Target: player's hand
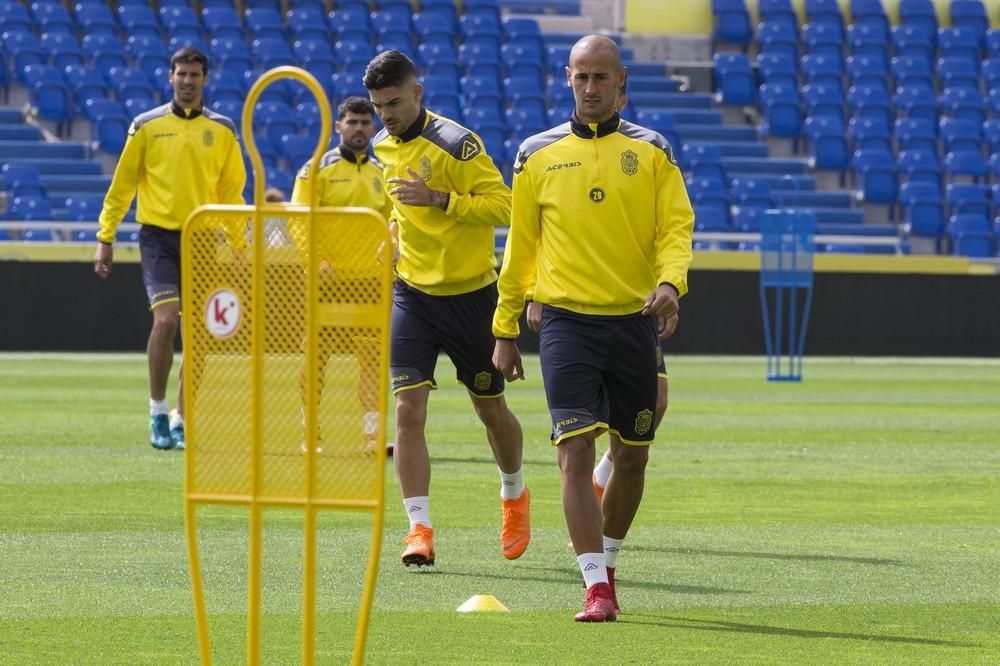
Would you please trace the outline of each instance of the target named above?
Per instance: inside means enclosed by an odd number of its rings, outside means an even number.
[[[395,196],[400,203],[405,205],[426,207],[430,206],[447,207],[447,195],[430,189],[417,173],[407,166],[407,172],[412,179],[398,178],[390,178],[386,182],[397,186],[389,191],[390,195]]]
[[[514,340],[498,339],[496,342],[492,360],[494,365],[503,375],[507,381],[524,380],[524,374],[520,352]]]
[[[525,312],[526,321],[529,328],[536,333],[540,332],[542,309],[542,304],[535,301],[530,301],[527,305]]]
[[[658,318],[658,339],[663,340],[667,339],[675,333],[679,320],[679,315],[677,313],[671,317],[666,319],[662,319]]]
[[[111,244],[99,242],[94,257],[94,271],[100,278],[105,279],[109,276],[112,270],[113,260],[113,248]]]
[[[659,320],[666,320],[679,313],[678,292],[674,287],[668,284],[661,284],[648,296],[642,311],[643,315],[655,314]]]

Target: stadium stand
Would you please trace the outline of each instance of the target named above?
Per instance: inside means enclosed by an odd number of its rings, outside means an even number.
[[[715,52],[702,78],[672,77],[663,62],[636,62],[628,38],[616,35],[629,67],[629,105],[623,115],[664,134],[686,174],[700,230],[754,232],[760,212],[773,205],[803,207],[816,213],[821,233],[932,239],[942,251],[981,256],[996,252],[995,225],[990,224],[1000,172],[1000,31],[991,30],[983,4],[977,0],[953,0],[942,23],[932,0],[899,0],[899,25],[892,25],[880,0],[804,0],[801,17],[790,0],[760,0],[753,15],[744,0],[713,0],[714,30],[706,36]],[[4,217],[48,216],[75,221],[92,215],[132,116],[170,98],[166,80],[170,52],[189,43],[205,49],[213,62],[205,101],[220,112],[239,119],[248,87],[265,69],[282,64],[300,64],[318,77],[333,102],[365,91],[360,79],[371,56],[390,47],[411,54],[421,71],[428,106],[476,130],[508,180],[519,141],[565,119],[574,104],[563,73],[570,47],[583,33],[547,31],[547,19],[580,16],[585,4],[574,0],[345,0],[317,2],[141,0],[114,3],[80,0],[69,10],[61,3],[0,1],[0,100],[20,91],[32,107],[27,123],[20,109],[0,109],[0,161],[4,166]],[[255,135],[272,183],[289,194],[292,175],[309,154],[319,130],[318,107],[299,87],[281,85],[267,92],[254,111]],[[825,242],[840,251],[866,249],[863,242]],[[971,211],[973,194],[985,196],[987,205]],[[739,241],[725,247],[755,249],[754,242]]]

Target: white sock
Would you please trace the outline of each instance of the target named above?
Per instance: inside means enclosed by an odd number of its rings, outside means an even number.
[[[429,516],[429,496],[416,497],[404,498],[403,502],[409,521],[411,530],[418,522],[428,528],[432,527]]]
[[[364,414],[364,433],[367,435],[374,435],[378,432],[379,413],[374,411],[369,411]]]
[[[613,467],[613,463],[611,457],[610,450],[607,450],[595,467],[593,475],[596,482],[601,488],[605,488],[610,477]]]
[[[167,415],[169,411],[167,399],[159,400],[149,399],[150,415],[152,416],[163,415]]]
[[[500,495],[502,500],[511,500],[518,499],[524,490],[523,473],[523,469],[518,469],[516,472],[509,474],[499,470],[501,481],[501,491]]]
[[[170,411],[170,428],[183,427],[184,425],[184,419],[182,415],[175,409]]]
[[[600,553],[585,553],[578,556],[577,558],[580,569],[583,575],[585,585],[587,589],[598,583],[608,583],[607,573],[604,552]]]
[[[616,568],[617,557],[622,547],[624,539],[614,539],[607,536],[603,536],[604,552],[607,568]]]

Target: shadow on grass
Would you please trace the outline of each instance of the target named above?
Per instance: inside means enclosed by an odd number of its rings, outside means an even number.
[[[787,561],[826,561],[891,566],[903,566],[906,564],[899,559],[858,557],[817,554],[804,554],[776,553],[749,551],[737,551],[697,548],[678,548],[651,546],[629,545],[629,551],[636,551],[672,553],[690,555],[706,555],[726,557],[768,559]]]
[[[477,572],[448,570],[447,574],[475,578],[526,581],[530,581],[563,585],[568,584],[583,587],[580,574],[577,569],[548,567],[519,567],[516,573],[500,575]],[[720,595],[729,594],[750,594],[751,591],[700,586],[638,581],[624,578],[617,582],[624,588],[638,588],[680,594]],[[540,572],[551,572],[547,575],[542,574],[536,575],[524,574],[528,570],[534,570]]]
[[[787,636],[815,639],[838,639],[955,647],[979,647],[974,644],[943,640],[914,637],[813,630],[739,623],[719,620],[706,620],[680,617],[658,616],[626,613],[619,618],[620,622],[636,624],[708,631]]]
[[[432,455],[431,460],[432,464],[441,463],[471,464],[480,465],[484,464],[489,465],[496,465],[494,458],[478,457],[472,457],[464,458],[436,456]],[[555,469],[555,463],[551,460],[531,460],[526,458],[522,460],[522,466],[543,466]]]

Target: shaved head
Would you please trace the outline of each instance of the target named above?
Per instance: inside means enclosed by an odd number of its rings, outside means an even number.
[[[613,40],[606,36],[602,35],[592,34],[583,37],[576,42],[572,48],[570,54],[570,67],[574,61],[574,57],[593,53],[603,51],[609,52],[613,59],[613,66],[617,68],[621,68],[621,54],[619,46]]]
[[[573,89],[578,121],[589,123],[599,123],[610,119],[617,113],[620,92],[624,85],[626,73],[621,63],[621,53],[617,44],[611,39],[602,35],[588,35],[577,41],[571,50],[566,71],[568,85]]]

